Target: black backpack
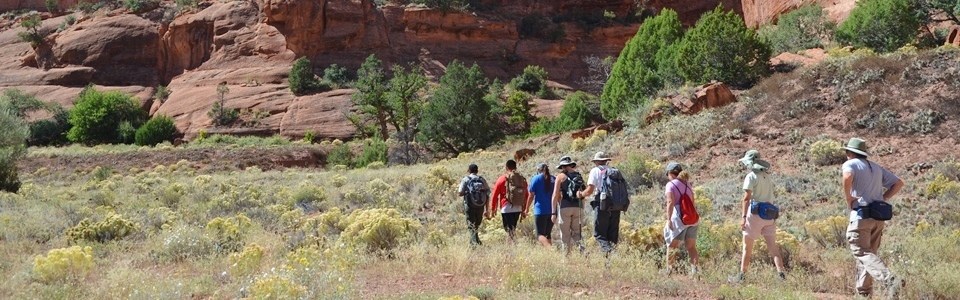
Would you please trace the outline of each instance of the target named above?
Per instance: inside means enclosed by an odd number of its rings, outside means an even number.
[[[603,175],[599,191],[596,196],[601,210],[608,211],[626,211],[630,205],[628,185],[622,174],[618,169],[610,167],[602,167],[601,171]]]
[[[475,208],[483,208],[486,204],[488,191],[483,178],[479,176],[469,177],[466,185],[466,192],[464,195],[464,199],[468,206]]]
[[[586,185],[580,173],[578,172],[571,172],[566,174],[566,179],[563,186],[563,190],[561,191],[563,200],[579,204],[580,199],[577,196],[577,192],[585,189]]]

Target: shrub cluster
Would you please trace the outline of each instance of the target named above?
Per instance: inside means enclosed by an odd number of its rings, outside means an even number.
[[[824,140],[819,140],[810,145],[808,152],[809,158],[815,164],[823,166],[841,163],[847,158],[840,142],[830,139],[822,139]]]
[[[317,80],[313,72],[313,68],[311,63],[306,57],[302,57],[294,61],[288,77],[288,84],[292,92],[296,95],[302,95],[314,92],[329,90],[328,83]],[[338,80],[336,81],[346,80],[345,75],[345,69],[340,68],[335,65],[333,65],[325,71],[324,77],[330,76],[332,80]]]
[[[241,276],[253,274],[258,271],[264,256],[264,249],[255,243],[247,246],[240,252],[231,254],[229,257],[230,267],[231,273],[237,275]]]
[[[174,138],[178,132],[173,120],[173,119],[165,116],[159,115],[152,118],[135,131],[135,143],[142,146],[145,145],[154,146],[164,141],[173,142]]]
[[[933,180],[926,185],[925,194],[926,196],[932,199],[946,198],[947,199],[951,198],[956,199],[960,198],[960,182],[954,180],[942,174],[937,174]]]
[[[547,87],[548,74],[542,67],[533,65],[525,67],[521,74],[511,80],[509,84],[513,89],[525,92],[534,95],[536,95],[541,98],[547,98],[551,95],[548,86]]]
[[[772,53],[794,52],[807,49],[824,47],[832,38],[836,25],[827,19],[824,11],[821,6],[815,4],[804,6],[780,16],[776,24],[763,27],[757,32],[761,39],[771,46]]]
[[[246,215],[239,214],[233,217],[218,217],[211,220],[207,223],[206,228],[207,232],[214,238],[216,248],[218,253],[228,253],[238,251],[242,249],[244,245],[246,236],[254,224]]]
[[[85,219],[81,221],[75,226],[67,230],[66,234],[69,240],[74,243],[82,241],[100,242],[104,242],[121,239],[135,232],[139,227],[136,223],[124,218],[120,215],[115,213],[109,213],[101,220],[95,223],[89,219]]]
[[[69,122],[72,126],[66,136],[70,141],[87,144],[114,143],[132,141],[135,134],[135,130],[146,118],[146,113],[140,108],[138,103],[130,96],[119,91],[102,92],[90,87],[82,90],[74,107],[69,113]]]
[[[919,13],[918,1],[910,0],[867,0],[859,1],[846,20],[838,28],[836,33],[838,41],[858,47],[866,47],[878,52],[891,52],[914,40],[922,20]]]
[[[590,109],[588,103],[597,103],[597,98],[586,93],[578,91],[568,96],[565,101],[560,113],[557,117],[553,118],[542,119],[533,125],[531,129],[531,134],[536,135],[540,135],[552,133],[558,133],[581,129],[590,125],[592,120],[597,118],[598,114]]]
[[[72,246],[68,248],[51,249],[45,256],[38,256],[34,258],[33,269],[33,273],[39,281],[48,283],[74,279],[80,279],[90,272],[95,266],[93,255],[93,251],[91,247]]]
[[[345,243],[373,253],[394,250],[404,242],[414,237],[421,224],[416,220],[403,217],[396,209],[369,209],[355,211],[345,218],[346,225],[340,237]]]
[[[806,222],[804,225],[804,229],[808,237],[824,248],[834,247],[842,247],[847,244],[846,235],[846,231],[848,223],[848,218],[843,216],[833,216],[825,219]]]

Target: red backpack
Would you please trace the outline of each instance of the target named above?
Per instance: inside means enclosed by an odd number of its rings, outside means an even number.
[[[674,182],[674,186],[677,190],[680,195],[679,203],[680,213],[680,219],[684,225],[692,225],[697,224],[699,220],[699,216],[696,209],[693,199],[689,194],[680,192],[679,188],[677,188],[679,180]],[[686,190],[689,190],[689,186],[685,184]]]

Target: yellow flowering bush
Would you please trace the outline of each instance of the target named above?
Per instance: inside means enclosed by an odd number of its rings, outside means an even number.
[[[429,232],[427,236],[427,243],[432,246],[438,248],[442,248],[447,245],[448,235],[444,231],[438,229],[434,229]]]
[[[33,273],[39,281],[46,282],[55,282],[70,279],[78,279],[89,273],[94,268],[94,260],[91,247],[72,246],[68,248],[53,249],[49,251],[46,256],[38,256],[34,258]]]
[[[250,299],[301,299],[307,292],[307,288],[296,283],[291,280],[279,275],[270,275],[265,277],[261,278],[254,282],[250,289]]]
[[[954,181],[947,177],[939,173],[927,186],[925,190],[925,193],[928,198],[939,198],[944,196],[951,197],[955,197],[960,196],[960,182]]]
[[[439,166],[430,167],[424,179],[430,189],[436,191],[447,190],[454,186],[457,182],[450,170],[443,166]]]
[[[160,206],[162,207],[157,207],[151,208],[147,211],[144,222],[145,227],[150,228],[156,230],[160,230],[169,228],[178,218],[178,214],[172,210],[166,207]]]
[[[593,146],[598,144],[605,140],[609,133],[605,130],[600,129],[596,129],[586,141],[586,146]]]
[[[247,275],[252,274],[259,270],[264,254],[263,248],[256,244],[247,245],[241,252],[231,254],[229,257],[230,267],[231,273],[238,275]]]
[[[290,204],[300,207],[318,207],[323,202],[327,201],[327,196],[325,190],[322,188],[304,181],[296,192],[292,196]]]
[[[701,216],[707,216],[712,215],[713,209],[713,201],[707,189],[701,186],[694,187],[694,203],[698,213]]]
[[[338,188],[344,186],[346,182],[346,177],[340,174],[335,174],[331,176],[330,181],[333,186]]]
[[[739,223],[729,222],[718,224],[712,224],[706,221],[701,221],[699,228],[700,237],[698,240],[701,255],[708,257],[735,257],[741,254],[742,236],[742,231]]]
[[[358,247],[369,252],[388,251],[395,249],[404,241],[413,237],[420,227],[420,223],[416,220],[403,217],[396,209],[369,209],[353,211],[344,221],[347,225],[339,238],[347,244]]]
[[[220,217],[215,218],[207,223],[206,229],[215,239],[218,252],[231,252],[240,250],[243,246],[246,235],[252,227],[252,222],[248,217],[243,214],[239,214],[233,217],[224,218]]]
[[[918,235],[922,235],[928,232],[929,232],[931,225],[930,223],[924,220],[922,220],[918,222],[917,223],[914,230],[914,234]]]
[[[807,236],[821,246],[826,248],[831,247],[842,247],[847,244],[846,233],[846,229],[849,222],[848,218],[844,216],[833,216],[825,219],[806,222],[804,226]]]
[[[572,151],[576,152],[584,150],[588,144],[586,140],[582,138],[576,138],[571,141],[571,142],[570,146]]]
[[[808,154],[811,161],[816,164],[821,165],[828,165],[840,163],[845,160],[845,153],[840,142],[829,139],[825,139],[814,142],[809,148]]]
[[[656,249],[664,246],[663,225],[653,225],[634,228],[630,228],[629,223],[621,222],[621,228],[628,228],[621,233],[621,243],[631,248],[641,251],[647,251]]]
[[[120,214],[109,212],[102,220],[95,222],[89,219],[85,219],[81,221],[74,227],[67,229],[66,234],[68,238],[71,242],[87,241],[98,242],[104,242],[123,238],[136,231],[139,226],[131,221],[123,218]]]
[[[779,247],[782,258],[785,264],[789,264],[791,256],[799,251],[799,240],[793,235],[788,232],[778,229],[776,233],[776,242]],[[772,262],[772,258],[768,254],[768,247],[765,241],[761,238],[754,244],[754,257],[761,259],[763,261]]]

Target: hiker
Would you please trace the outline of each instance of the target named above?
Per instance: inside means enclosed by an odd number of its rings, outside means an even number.
[[[547,164],[542,163],[537,166],[537,175],[531,178],[528,190],[528,195],[527,202],[521,216],[526,216],[529,212],[529,208],[533,206],[533,211],[537,237],[540,244],[546,247],[552,247],[551,234],[554,224],[552,218],[553,214],[552,201],[554,193],[554,183],[556,180],[550,173],[550,169]]]
[[[553,212],[552,221],[559,225],[560,235],[566,254],[569,254],[573,248],[575,243],[583,253],[582,234],[583,205],[578,193],[587,187],[580,173],[576,171],[577,164],[568,156],[562,156],[557,167],[561,171],[557,176],[553,187],[551,211]]]
[[[730,283],[739,283],[743,281],[749,266],[754,243],[759,236],[764,238],[769,254],[773,259],[780,280],[785,280],[785,271],[779,247],[776,242],[776,233],[777,229],[775,221],[779,216],[779,209],[772,202],[774,198],[774,185],[768,174],[771,165],[761,158],[757,150],[750,150],[738,161],[750,172],[745,176],[742,188],[744,192],[742,203],[741,229],[743,236],[743,241],[741,262],[739,274],[729,279]]]
[[[614,249],[619,240],[619,227],[621,211],[601,207],[601,202],[605,203],[608,199],[601,199],[601,195],[605,197],[609,197],[605,190],[603,194],[600,189],[607,186],[608,172],[616,170],[607,166],[611,159],[603,152],[597,152],[591,161],[596,165],[588,174],[587,186],[585,190],[579,193],[579,198],[583,199],[589,195],[593,197],[590,203],[594,211],[595,218],[594,223],[594,236],[597,240],[605,256],[608,256]],[[619,170],[615,172],[619,175]]]
[[[669,162],[665,170],[670,181],[665,185],[666,219],[664,227],[664,236],[667,247],[666,252],[666,265],[665,272],[670,273],[676,254],[672,255],[670,249],[678,249],[682,240],[689,256],[691,267],[691,275],[697,275],[698,269],[699,254],[696,248],[699,216],[695,209],[694,202],[695,197],[693,189],[689,182],[689,173],[684,171],[678,162]]]
[[[499,177],[495,184],[490,204],[490,209],[486,211],[488,220],[493,217],[494,211],[500,211],[504,230],[506,231],[511,242],[515,242],[515,230],[521,217],[521,212],[525,211],[525,207],[527,196],[527,182],[525,178],[516,171],[517,166],[516,161],[510,159],[505,164],[505,173]]]
[[[894,275],[880,259],[878,250],[885,225],[884,221],[892,219],[892,207],[886,202],[898,193],[904,185],[903,181],[885,168],[867,159],[869,155],[866,142],[858,138],[851,138],[844,149],[848,160],[842,166],[842,179],[844,195],[847,205],[851,210],[846,236],[853,255],[856,259],[858,268],[856,291],[860,296],[869,297],[872,291],[873,279],[879,280],[885,285],[889,298],[896,299],[905,283],[903,279]]]
[[[461,180],[458,191],[459,195],[463,197],[466,217],[471,237],[471,245],[478,246],[482,244],[479,238],[478,232],[487,208],[486,203],[490,193],[490,189],[488,184],[484,178],[478,175],[478,167],[475,163],[468,166],[468,175]]]

